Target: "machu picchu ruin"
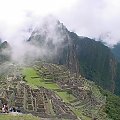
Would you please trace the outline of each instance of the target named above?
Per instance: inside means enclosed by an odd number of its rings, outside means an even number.
[[[34,64],[22,66],[14,64],[7,63],[7,69],[2,72],[1,76],[5,75],[4,76],[0,81],[1,82],[0,89],[0,104],[1,114],[3,114],[2,111],[2,106],[6,103],[9,109],[8,112],[9,114],[11,108],[13,108],[16,110],[13,112],[18,112],[24,114],[31,114],[40,118],[44,119],[48,119],[52,120],[56,119],[65,120],[63,119],[70,120],[68,119],[75,120],[84,120],[89,119],[94,120],[92,119],[97,118],[99,120],[105,119],[107,118],[106,114],[102,115],[102,112],[101,112],[105,105],[106,101],[106,97],[102,95],[97,87],[94,82],[90,82],[80,75],[76,75],[75,73],[69,71],[65,66],[48,63],[37,61]]]

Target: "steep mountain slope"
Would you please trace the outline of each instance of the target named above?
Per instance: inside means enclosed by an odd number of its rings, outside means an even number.
[[[118,94],[120,94],[119,88],[120,84],[120,80],[119,82],[120,78],[120,43],[117,43],[117,44],[112,47],[114,48],[111,48],[112,53],[113,53],[117,60],[118,61],[117,65],[117,69],[116,72],[117,70],[116,76],[116,80],[115,78],[116,82],[116,87],[117,85],[115,93],[116,92]]]
[[[80,73],[88,79],[95,81],[99,85],[106,89],[108,89],[113,92],[114,92],[115,87],[114,83],[115,84],[114,80],[116,75],[116,66],[117,62],[111,52],[109,48],[105,46],[101,43],[88,38],[78,38],[76,34],[74,33],[70,33],[70,37],[72,38],[74,47],[74,50],[76,54],[77,61],[79,61],[79,69]]]
[[[113,54],[114,54],[119,61],[120,61],[120,43],[119,43],[115,45],[114,46],[112,49]]]
[[[34,31],[28,41],[33,44],[39,48],[42,48],[47,49],[48,53],[45,54],[46,58],[51,62],[59,64],[63,64],[67,66],[72,72],[80,73],[88,79],[96,82],[96,83],[104,88],[116,93],[117,93],[118,95],[120,90],[118,86],[119,80],[118,72],[119,73],[118,69],[119,69],[117,61],[109,48],[101,43],[89,38],[85,37],[80,37],[76,34],[72,32],[68,31],[64,25],[57,21],[54,24],[54,29],[50,29],[51,24],[46,24],[41,28]]]

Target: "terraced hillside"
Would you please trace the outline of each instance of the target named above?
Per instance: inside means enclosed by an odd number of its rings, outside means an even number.
[[[23,69],[23,74],[26,75],[26,81],[34,88],[35,86],[40,87],[42,86],[43,87],[51,91],[59,97],[60,100],[67,105],[72,112],[78,117],[84,120],[89,120],[94,118],[103,119],[103,118],[106,119],[106,115],[102,113],[102,116],[100,116],[102,109],[101,109],[105,104],[106,100],[104,96],[102,95],[97,87],[93,82],[89,82],[84,78],[81,76],[75,75],[77,74],[70,73],[70,71],[63,66],[58,66],[54,64],[50,64],[46,63],[36,62],[33,68],[28,67]],[[60,116],[62,113],[55,110],[54,111],[55,107],[53,110],[57,115],[57,111],[58,112]],[[55,102],[56,101],[52,102],[55,103]]]
[[[1,80],[0,93],[1,106],[2,108],[2,104],[7,103],[9,108],[14,106],[16,108],[23,114],[31,114],[35,116],[37,116],[42,119],[42,118],[53,119],[58,119],[65,120],[63,119],[80,120],[96,120],[94,119],[101,120],[108,120],[107,116],[106,115],[103,111],[106,101],[106,97],[103,96],[100,92],[98,88],[94,83],[87,80],[81,76],[72,73],[67,69],[63,66],[58,66],[54,64],[52,64],[41,62],[35,62],[35,64],[34,65],[26,66],[22,66],[22,67],[17,65],[8,63],[6,64],[7,66],[5,70],[0,75],[2,75],[3,76]],[[34,118],[37,119],[39,118]]]

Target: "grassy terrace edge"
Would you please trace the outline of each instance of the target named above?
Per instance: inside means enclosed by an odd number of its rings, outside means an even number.
[[[39,120],[41,119],[32,115],[27,115],[21,114],[17,115],[19,114],[0,114],[0,120]]]

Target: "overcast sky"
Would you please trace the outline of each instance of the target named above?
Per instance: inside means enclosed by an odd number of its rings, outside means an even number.
[[[26,24],[27,24],[35,19],[48,15],[52,15],[59,19],[68,29],[77,33],[78,35],[83,36],[87,36],[93,38],[99,38],[99,36],[105,40],[108,44],[114,44],[119,41],[120,41],[120,0],[0,0],[0,36],[9,41],[12,40],[9,38],[14,38],[21,28]]]

